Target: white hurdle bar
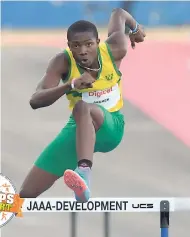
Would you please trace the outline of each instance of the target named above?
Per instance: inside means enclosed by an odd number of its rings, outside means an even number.
[[[22,208],[22,212],[80,212],[160,212],[160,202],[164,200],[169,202],[170,206],[170,212],[186,211],[190,211],[190,198],[182,197],[170,198],[164,197],[159,198],[94,198],[90,199],[87,203],[81,203],[77,202],[74,198],[45,198],[25,199]]]

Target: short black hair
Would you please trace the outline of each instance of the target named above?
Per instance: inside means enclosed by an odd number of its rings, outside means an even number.
[[[70,41],[73,33],[88,32],[92,32],[97,39],[98,39],[98,32],[96,26],[92,23],[88,21],[83,20],[79,20],[81,21],[78,21],[74,23],[68,28],[67,33],[67,40]]]

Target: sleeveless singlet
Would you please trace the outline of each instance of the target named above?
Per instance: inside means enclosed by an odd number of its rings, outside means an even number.
[[[123,101],[121,87],[121,77],[122,75],[115,64],[109,45],[105,42],[99,44],[98,50],[98,54],[100,63],[100,70],[97,76],[96,80],[93,84],[93,88],[84,89],[80,90],[75,89],[68,92],[66,95],[69,102],[69,108],[72,110],[77,102],[80,100],[90,103],[98,104],[102,106],[106,109],[111,112],[115,112],[120,110],[123,106]],[[80,77],[83,71],[76,63],[72,53],[69,48],[66,48],[64,52],[68,58],[69,66],[69,72],[67,77],[64,81],[71,80]]]

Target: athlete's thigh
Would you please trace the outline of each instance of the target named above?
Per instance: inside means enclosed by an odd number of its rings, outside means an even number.
[[[35,198],[37,197],[51,187],[59,177],[53,174],[47,172],[39,168],[34,165],[29,172],[24,180],[19,192],[20,197],[25,198]]]
[[[104,113],[100,107],[98,105],[94,104],[88,104],[89,108],[90,106],[90,111],[94,126],[96,131],[98,131],[102,124],[103,124],[104,120]]]
[[[66,169],[70,169],[74,170],[76,168],[77,164],[76,143],[76,125],[73,119],[71,118],[68,123],[62,130],[54,140],[45,148],[36,161],[35,164],[37,167],[55,175],[60,176],[64,175],[63,174]]]
[[[125,123],[124,121],[124,117],[120,112],[116,112],[112,113],[108,111],[104,108],[100,106],[101,110],[103,111],[104,117],[104,121],[102,125],[96,134],[96,140],[95,151],[104,152],[108,152],[116,148],[120,143],[123,137],[124,131],[124,127]]]

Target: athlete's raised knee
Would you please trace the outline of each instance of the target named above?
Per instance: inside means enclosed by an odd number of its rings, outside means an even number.
[[[73,110],[73,115],[76,119],[76,117],[81,115],[88,114],[88,112],[90,116],[90,107],[89,104],[81,100],[77,102]]]
[[[81,100],[82,101],[77,102],[73,110],[73,116],[76,121],[76,123],[80,122],[82,118],[82,120],[87,119],[91,119],[93,124],[96,131],[99,129],[102,124],[104,120],[104,116],[103,112],[97,105],[93,104],[89,104]]]

